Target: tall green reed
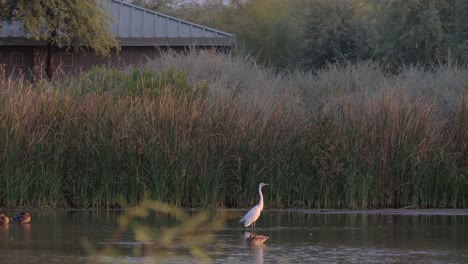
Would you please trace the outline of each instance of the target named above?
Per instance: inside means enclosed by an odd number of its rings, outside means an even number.
[[[265,193],[267,207],[348,208],[421,206],[426,207],[466,207],[468,200],[468,188],[466,150],[468,73],[466,68],[452,65],[436,67],[432,69],[404,68],[397,74],[387,72],[383,66],[371,62],[335,65],[314,73],[306,72],[276,73],[258,66],[247,58],[194,52],[187,54],[164,53],[158,61],[141,68],[119,70],[95,68],[76,77],[65,78],[51,83],[43,82],[32,85],[21,81],[0,90],[0,182],[7,187],[0,190],[0,204],[8,206],[105,207],[110,208],[137,204],[146,192],[153,198],[179,206],[198,207],[246,207],[258,202],[256,186],[261,180],[272,185]]]

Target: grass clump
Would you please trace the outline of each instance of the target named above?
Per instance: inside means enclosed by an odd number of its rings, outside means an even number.
[[[206,250],[201,246],[213,242],[214,236],[211,234],[219,230],[224,226],[225,216],[217,217],[216,218],[203,211],[193,213],[189,213],[179,208],[161,202],[144,199],[137,207],[127,208],[123,214],[117,219],[119,223],[109,242],[99,248],[91,243],[87,240],[83,240],[82,244],[90,255],[92,260],[99,263],[115,263],[116,259],[108,256],[116,257],[131,254],[137,258],[145,258],[145,262],[159,262],[169,259],[172,255],[167,251],[175,250],[180,254],[203,263],[212,263],[211,259]],[[167,215],[169,225],[162,228],[155,228],[151,216],[161,214]],[[133,234],[135,242],[131,242],[126,246],[131,246],[131,250],[127,247],[120,247],[119,242],[129,234]]]
[[[438,66],[431,69],[404,67],[397,73],[388,73],[382,65],[371,62],[334,65],[317,72],[277,73],[257,66],[247,58],[200,53],[181,54],[164,53],[157,63],[150,63],[144,67],[125,70],[96,68],[79,76],[48,83],[29,84],[20,80],[0,90],[0,182],[5,188],[0,189],[0,204],[7,206],[104,207],[109,208],[137,204],[145,193],[149,193],[152,199],[188,207],[248,207],[257,201],[256,187],[260,181],[271,183],[271,188],[265,194],[268,207],[328,208],[422,207],[466,207],[468,202],[467,150],[468,112],[467,107],[468,69],[453,65]]]

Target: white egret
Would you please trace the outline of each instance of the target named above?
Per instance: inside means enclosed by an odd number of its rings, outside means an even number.
[[[264,204],[263,200],[262,187],[267,185],[269,185],[264,183],[260,183],[258,189],[260,199],[259,203],[255,206],[245,215],[243,217],[240,221],[241,224],[242,222],[246,228],[252,224],[252,233],[255,234],[254,230],[255,228],[255,223],[256,221],[259,217],[263,208]]]

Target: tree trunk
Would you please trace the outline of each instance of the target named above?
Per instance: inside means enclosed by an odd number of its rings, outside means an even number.
[[[45,71],[46,67],[47,55],[47,47],[41,46],[36,46],[38,47],[33,47],[33,68],[32,66],[33,80],[35,82],[44,79],[47,75]]]
[[[47,55],[46,68],[46,72],[48,79],[48,80],[52,80],[53,76],[54,78],[55,68],[55,46],[51,43],[49,42],[47,45]]]

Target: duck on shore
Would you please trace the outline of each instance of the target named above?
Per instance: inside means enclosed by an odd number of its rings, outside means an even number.
[[[20,223],[21,224],[26,224],[30,223],[31,219],[31,217],[28,213],[24,212],[21,212],[20,214],[12,218],[15,221]]]

